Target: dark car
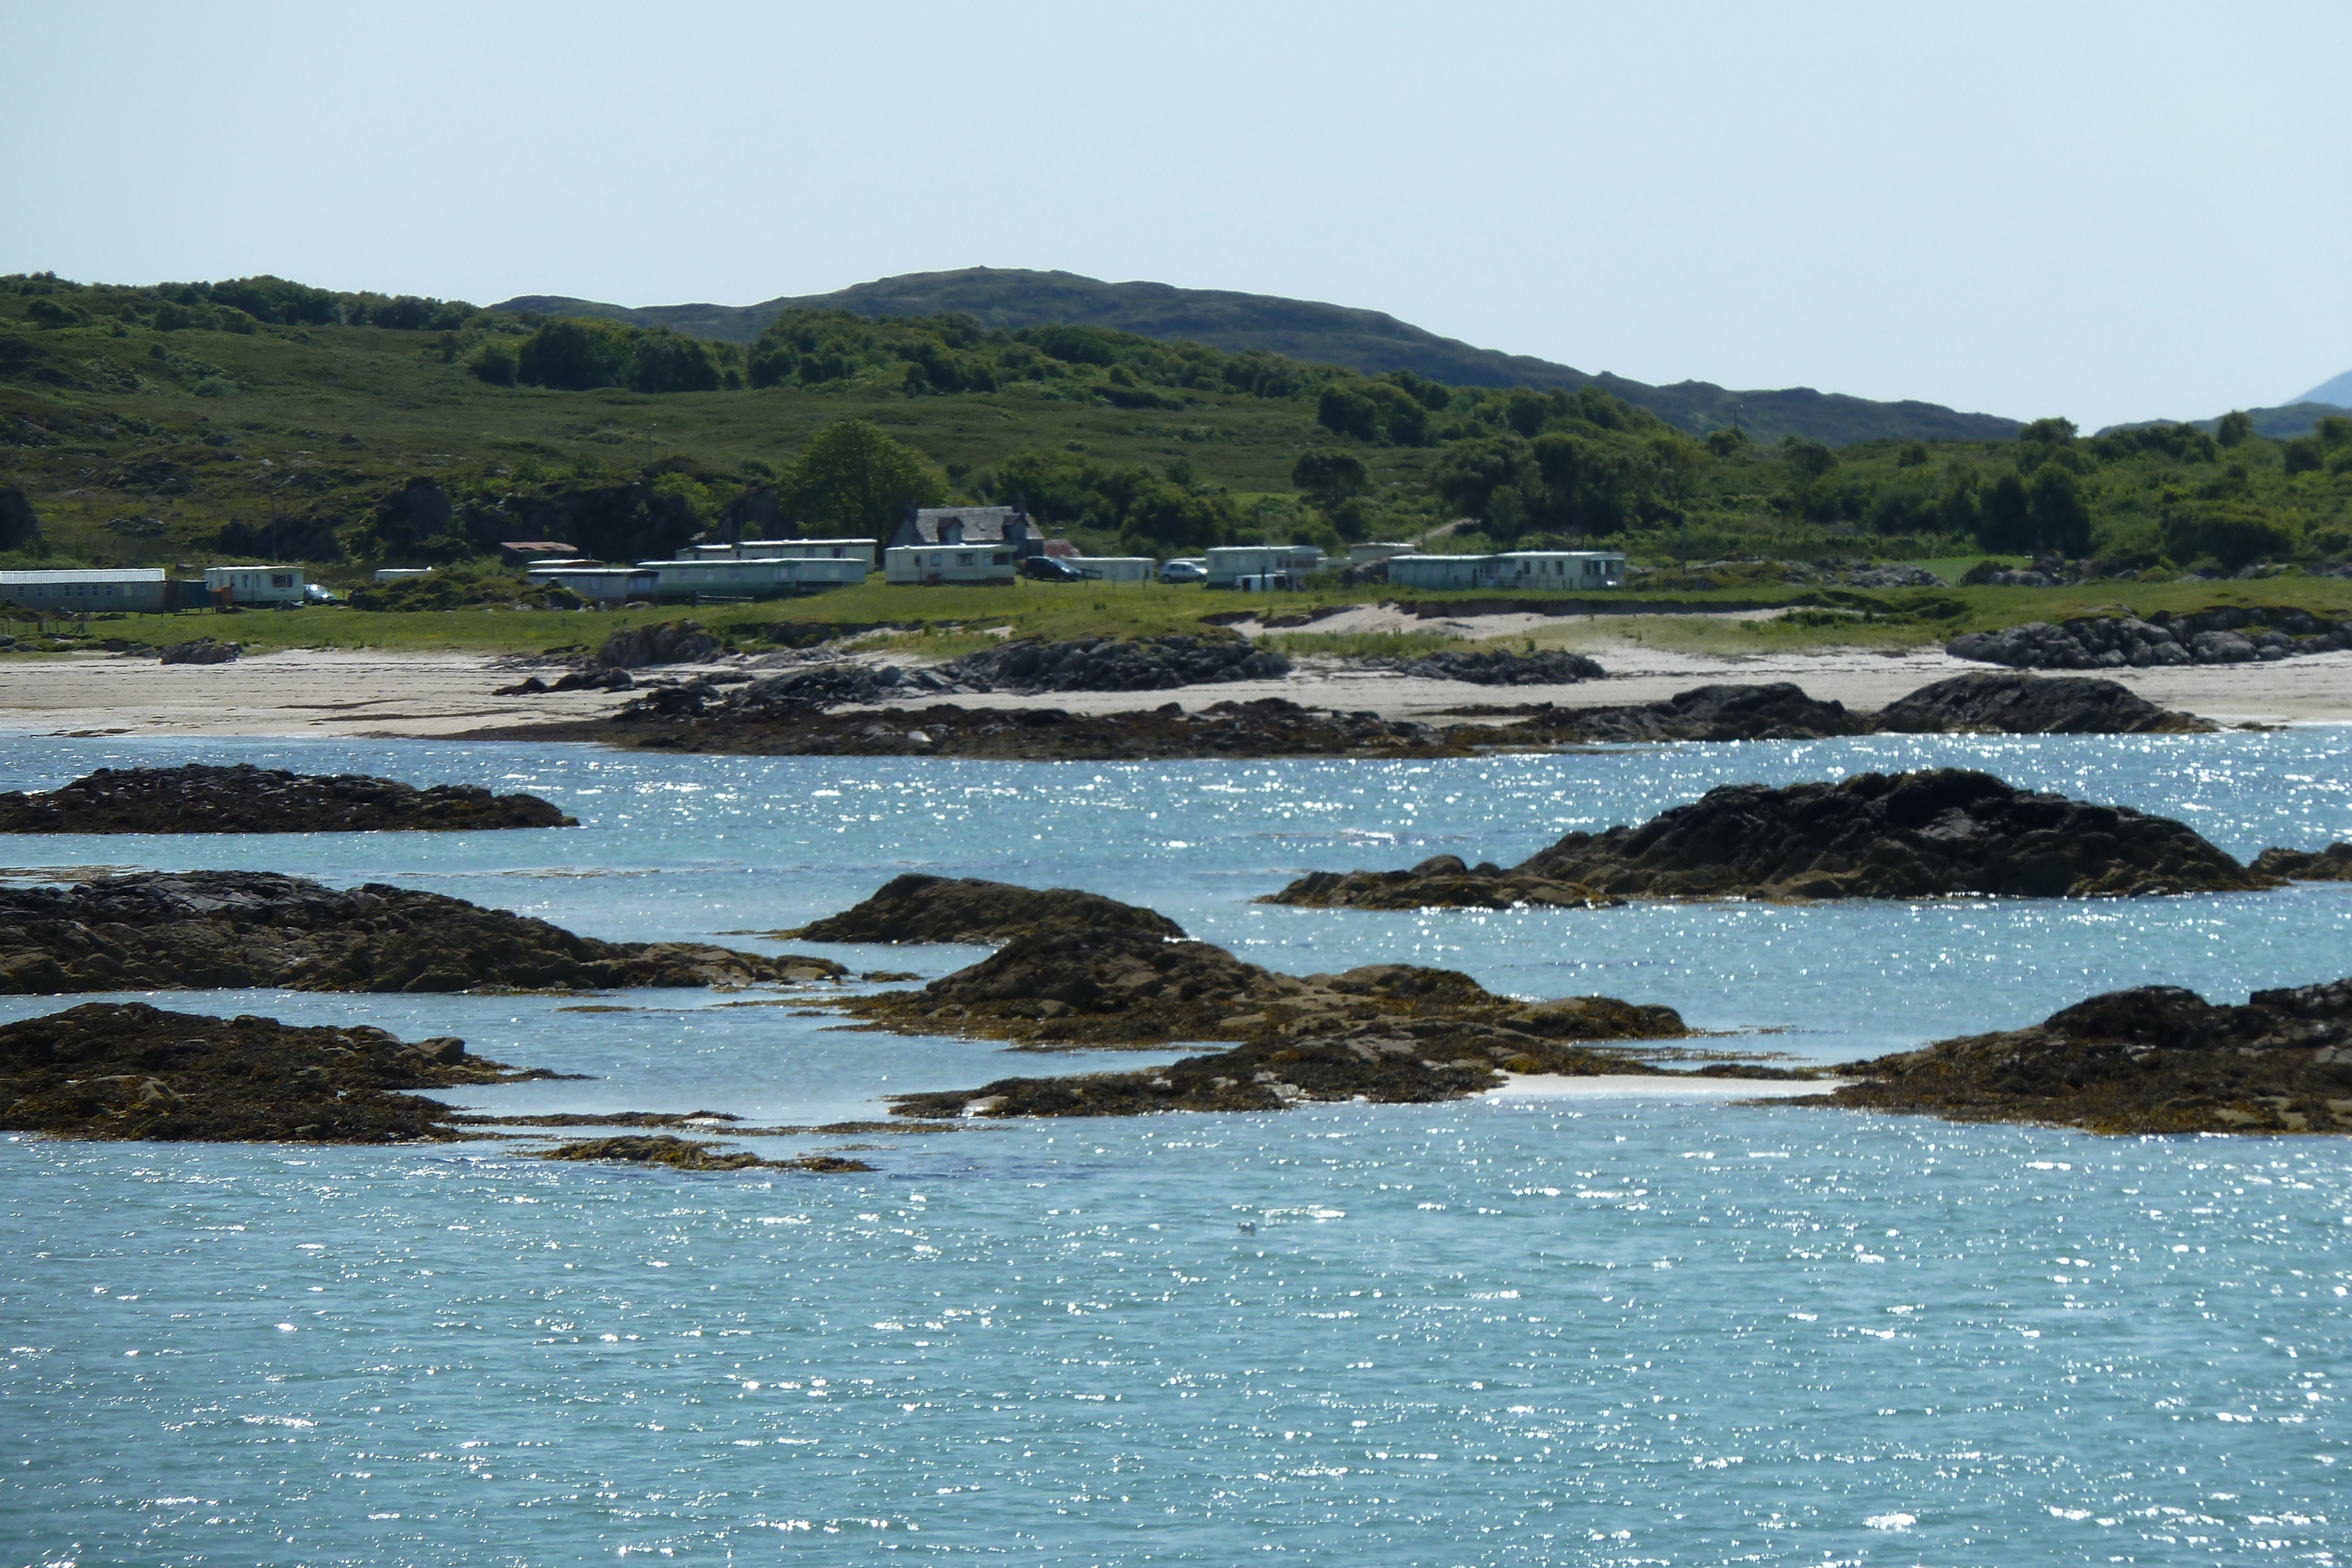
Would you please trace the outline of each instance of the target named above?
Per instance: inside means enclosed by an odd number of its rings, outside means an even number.
[[[1050,582],[1083,582],[1087,580],[1084,573],[1057,558],[1041,555],[1025,558],[1021,564],[1022,574],[1031,580]]]

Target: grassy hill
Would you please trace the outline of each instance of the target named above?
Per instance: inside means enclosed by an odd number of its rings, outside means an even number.
[[[2011,440],[1763,442],[1717,430],[1704,442],[1595,386],[1540,391],[1450,384],[1402,371],[1370,376],[1261,350],[1229,351],[1084,326],[989,327],[962,314],[886,320],[822,309],[781,312],[745,349],[611,319],[530,319],[457,302],[336,293],[267,278],[144,287],[83,285],[48,276],[0,277],[0,564],[306,559],[330,581],[362,582],[375,564],[457,563],[489,557],[500,540],[556,538],[610,559],[666,555],[699,538],[870,530],[886,524],[897,506],[1019,498],[1088,550],[1165,557],[1226,541],[1416,538],[1458,520],[1437,548],[1585,547],[1611,541],[1642,563],[1830,556],[1930,561],[2052,550],[2166,582],[2200,563],[2232,570],[2272,561],[2316,570],[2352,552],[2352,417],[2288,440],[2266,437],[2251,422],[2211,431],[2175,425],[2082,437],[2062,420],[2029,425]],[[878,455],[896,489],[818,458],[836,445]],[[1780,582],[1780,568],[1713,570],[1710,580]],[[878,506],[883,523],[845,524],[841,507]]]
[[[1875,439],[1996,439],[2015,434],[2019,422],[1916,402],[1879,402],[1804,388],[1737,392],[1697,381],[1661,387],[1465,344],[1369,309],[1229,291],[1189,289],[1151,282],[1108,283],[1069,273],[978,267],[888,277],[824,295],[773,299],[753,306],[690,305],[632,308],[555,296],[530,296],[504,301],[498,309],[604,318],[748,345],[786,310],[839,310],[871,318],[967,314],[989,328],[1014,329],[1062,324],[1092,326],[1170,342],[1192,341],[1234,352],[1255,350],[1376,374],[1402,370],[1447,385],[1549,390],[1598,386],[1691,434],[1703,434],[1738,423],[1755,438],[1773,441],[1790,434],[1838,445]]]

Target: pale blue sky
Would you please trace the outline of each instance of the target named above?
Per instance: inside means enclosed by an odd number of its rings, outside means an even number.
[[[489,300],[539,291],[644,304],[814,293],[893,273],[985,264],[1273,293],[1370,307],[1469,341],[1651,381],[1818,388],[2093,424],[2276,402],[2351,367],[2352,5],[85,5],[0,0],[12,69],[0,116],[0,267],[133,283],[268,271],[321,285]]]

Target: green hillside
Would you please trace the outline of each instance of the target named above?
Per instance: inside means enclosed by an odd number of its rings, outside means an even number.
[[[610,320],[524,317],[456,302],[317,290],[271,278],[138,287],[83,285],[41,275],[0,279],[0,559],[137,563],[274,556],[311,559],[330,580],[363,581],[368,567],[486,559],[502,539],[562,539],[606,559],[667,555],[696,538],[877,531],[907,502],[1020,500],[1089,550],[1170,556],[1223,542],[1410,538],[1454,523],[1434,549],[1622,545],[1640,563],[1842,557],[1967,561],[1981,554],[2095,556],[2111,577],[2274,563],[2316,570],[2352,551],[2352,417],[2332,416],[2308,435],[2275,441],[2243,418],[2080,437],[2065,421],[2036,421],[2013,439],[1828,444],[1716,431],[1702,442],[1601,389],[1491,389],[1067,325],[993,329],[964,314],[877,322],[846,311],[784,311],[746,346]]]
[[[839,310],[873,318],[965,314],[989,328],[1013,329],[1070,324],[1097,327],[1170,342],[1192,341],[1233,352],[1260,351],[1376,374],[1401,371],[1454,386],[1572,391],[1591,385],[1647,410],[1689,434],[1701,435],[1736,424],[1764,441],[1792,434],[1837,445],[1874,439],[1994,439],[2014,434],[2019,422],[1916,402],[1883,402],[1805,389],[1732,391],[1697,381],[1660,387],[1444,339],[1379,311],[1237,292],[1181,288],[1151,282],[1108,283],[1069,273],[978,267],[890,277],[818,296],[778,298],[747,308],[704,305],[629,308],[555,296],[524,297],[504,302],[499,309],[604,318],[747,345],[786,310]]]

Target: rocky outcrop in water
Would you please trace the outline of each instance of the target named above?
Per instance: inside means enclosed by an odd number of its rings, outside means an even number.
[[[1054,1048],[1153,1046],[1174,1040],[1349,1040],[1405,1036],[1446,1046],[1511,1047],[1509,1053],[1535,1055],[1540,1042],[1672,1038],[1688,1032],[1671,1009],[1635,1006],[1601,997],[1529,1004],[1487,993],[1468,977],[1451,971],[1389,965],[1302,977],[1269,971],[1206,943],[1171,940],[1132,926],[1095,929],[1049,925],[1018,933],[990,957],[916,990],[848,998],[840,1006],[898,1031],[977,1036]]]
[[[1423,655],[1371,658],[1360,662],[1367,667],[1389,668],[1407,676],[1490,685],[1558,685],[1604,678],[1606,673],[1597,662],[1586,656],[1562,651],[1519,653],[1497,650],[1444,650]]]
[[[1516,867],[1468,866],[1444,855],[1405,871],[1309,873],[1263,903],[1397,910],[1442,905],[1579,904],[1622,898],[1905,899],[1968,895],[2074,897],[2241,891],[2276,885],[2274,878],[2252,873],[2180,821],[2016,789],[1985,773],[1948,768],[1890,776],[1867,772],[1835,784],[1727,785],[1640,825],[1568,836]]]
[[[1095,929],[1127,928],[1161,939],[1183,939],[1181,926],[1157,912],[1093,894],[1069,889],[1034,889],[986,880],[908,873],[897,878],[855,906],[779,936],[811,941],[854,943],[945,943],[992,945],[1025,930],[1054,925]]]
[[[1278,678],[1289,673],[1290,662],[1281,653],[1261,650],[1237,636],[1202,636],[1180,633],[1131,639],[1092,637],[1055,642],[1018,641],[968,654],[934,667],[933,673],[963,690],[1012,692],[1024,695],[1083,691],[1150,691],[1234,681]]]
[[[160,651],[158,664],[205,665],[236,662],[243,649],[239,643],[218,642],[208,635],[166,646]]]
[[[537,1156],[551,1161],[625,1163],[698,1172],[731,1171],[752,1168],[796,1170],[824,1174],[870,1172],[874,1167],[857,1159],[829,1155],[810,1155],[772,1161],[744,1151],[724,1151],[719,1145],[659,1134],[656,1135],[624,1135],[567,1143]]]
[[[1790,1103],[1932,1114],[1958,1121],[2056,1124],[2111,1134],[2352,1132],[2352,978],[2328,984],[2255,992],[2245,1006],[2215,1006],[2180,987],[2146,987],[2094,997],[2025,1030],[1964,1037],[1834,1070],[1861,1080],[1825,1095]]]
[[[0,793],[0,833],[259,833],[401,830],[449,831],[578,826],[575,821],[541,798],[523,793],[499,795],[478,786],[440,785],[421,789],[404,782],[356,775],[309,776],[245,765],[226,767],[190,764],[175,768],[103,768],[50,791]]]
[[[2147,618],[2102,616],[2075,618],[2056,625],[2037,622],[1996,632],[1966,634],[1947,644],[1950,656],[2031,669],[2088,669],[2234,664],[2273,660],[2352,648],[2352,626],[2294,608],[2225,606],[2180,616],[2161,611]]]
[[[1121,1114],[1166,1110],[1260,1110],[1319,1100],[1431,1101],[1454,1098],[1498,1086],[1504,1073],[1661,1072],[1625,1042],[1676,1039],[1689,1032],[1675,1010],[1595,997],[1532,1003],[1496,996],[1459,972],[1395,965],[1369,966],[1335,975],[1287,976],[1266,970],[1204,943],[1169,940],[1134,928],[1047,927],[1019,934],[990,958],[916,991],[850,999],[847,1009],[894,1031],[1013,1040],[1031,1048],[1145,1047],[1178,1040],[1235,1040],[1238,1047],[1160,1069],[1076,1078],[1003,1080],[980,1089],[896,1096],[893,1112],[908,1116]]]
[[[2315,852],[2276,847],[2264,849],[2251,865],[2256,874],[2294,881],[2322,881],[2352,882],[2352,842],[2336,841]]]
[[[1959,675],[1920,688],[1884,708],[1874,718],[1872,727],[1882,732],[1912,733],[2108,734],[2213,733],[2217,727],[2192,715],[2161,708],[2116,682],[2083,676],[2040,677],[2017,673]]]
[[[461,1040],[443,1038],[406,1043],[374,1027],[301,1027],[252,1015],[227,1019],[169,1011],[135,1004],[89,1004],[0,1028],[0,1127],[82,1138],[175,1141],[284,1141],[371,1144],[466,1136],[449,1124],[450,1107],[399,1091],[506,1082],[551,1075],[541,1071],[520,1072],[467,1053]]]
[[[1383,719],[1374,714],[1308,709],[1281,698],[1221,702],[1191,713],[1173,702],[1154,709],[1085,715],[1056,708],[984,709],[941,704],[920,708],[835,712],[761,705],[752,687],[720,703],[713,687],[691,712],[664,713],[634,706],[611,719],[496,728],[477,732],[475,738],[593,741],[624,747],[749,755],[834,756],[935,756],[1020,760],[1146,760],[1211,757],[1349,756],[1407,758],[1471,754],[1472,743],[1413,721]],[[1492,743],[1493,731],[1482,728],[1480,744]]]
[[[343,891],[275,873],[191,872],[102,878],[72,887],[0,888],[0,994],[272,988],[320,991],[393,992],[723,986],[839,979],[847,971],[827,959],[791,955],[773,957],[690,943],[614,943],[581,936],[551,924],[435,894],[376,883]]]

